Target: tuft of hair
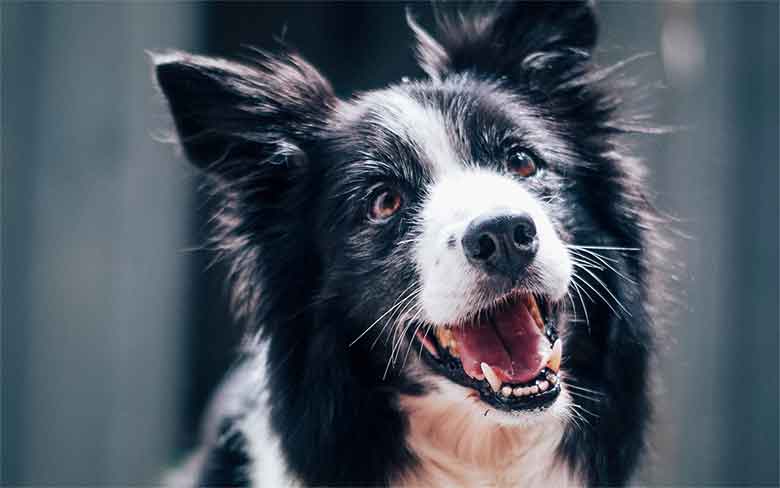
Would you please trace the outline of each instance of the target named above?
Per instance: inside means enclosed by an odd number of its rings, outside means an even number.
[[[426,33],[407,13],[407,19],[417,38],[417,52],[422,68],[432,79],[441,79],[449,73],[470,72],[507,77],[520,81],[527,79],[529,69],[553,69],[559,73],[588,58],[597,38],[597,26],[591,1],[558,2],[507,2],[493,3],[475,3],[469,6],[466,11],[436,10],[437,38]]]
[[[303,199],[297,197],[306,185],[307,153],[337,100],[329,83],[317,70],[295,53],[270,54],[252,49],[243,63],[214,58],[197,56],[177,51],[151,55],[159,87],[168,101],[181,145],[190,161],[206,173],[218,201],[211,243],[218,259],[228,263],[232,306],[235,317],[253,328],[272,311],[263,311],[263,304],[279,303],[279,300],[260,300],[261,284],[268,282],[280,283],[278,288],[262,290],[266,295],[294,287],[281,286],[305,259],[280,251],[294,235],[298,206]],[[273,263],[261,259],[261,250],[276,256],[284,256],[283,262]]]

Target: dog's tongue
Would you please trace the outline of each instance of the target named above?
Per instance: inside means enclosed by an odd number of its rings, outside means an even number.
[[[466,373],[473,378],[484,379],[480,363],[486,363],[491,366],[503,382],[522,383],[530,381],[538,375],[542,368],[542,357],[539,350],[539,342],[542,336],[529,311],[524,303],[520,302],[510,307],[504,308],[496,313],[491,320],[452,328],[452,332],[457,342],[461,362]]]

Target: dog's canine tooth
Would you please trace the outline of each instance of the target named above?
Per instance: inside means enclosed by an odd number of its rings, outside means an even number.
[[[484,375],[494,392],[499,392],[501,388],[501,382],[496,374],[492,368],[486,363],[482,362],[480,366]]]
[[[557,339],[554,344],[550,355],[547,360],[546,366],[555,373],[559,372],[560,368],[562,352],[562,344],[561,339]]]
[[[505,397],[507,397],[511,396],[513,392],[512,388],[508,386],[504,386],[501,390],[501,394]]]

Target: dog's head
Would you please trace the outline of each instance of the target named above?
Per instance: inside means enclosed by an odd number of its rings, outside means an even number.
[[[608,72],[593,69],[589,57],[597,35],[592,9],[588,3],[508,3],[465,16],[440,19],[436,39],[409,19],[418,41],[418,57],[428,77],[339,100],[321,75],[296,54],[258,56],[246,64],[173,53],[155,58],[159,84],[167,97],[187,156],[210,174],[224,203],[217,214],[217,247],[230,258],[237,312],[260,325],[260,332],[283,344],[273,362],[298,347],[299,378],[286,378],[288,391],[297,381],[310,392],[333,387],[314,384],[314,379],[350,378],[334,388],[396,389],[450,403],[468,400],[480,417],[489,408],[500,423],[555,417],[568,401],[567,386],[602,380],[614,321],[636,312],[642,296],[642,202],[633,163],[617,156],[615,102],[599,85]]]

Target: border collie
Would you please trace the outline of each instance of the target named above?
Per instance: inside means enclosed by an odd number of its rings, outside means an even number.
[[[621,100],[609,78],[617,68],[599,68],[590,60],[598,30],[591,2],[481,4],[464,12],[438,12],[435,33],[428,33],[409,16],[423,77],[340,99],[319,72],[296,53],[256,53],[241,63],[175,52],[153,55],[158,83],[169,105],[183,150],[191,162],[208,174],[220,202],[212,245],[228,263],[235,316],[250,326],[248,348],[217,394],[199,448],[171,481],[191,485],[360,485],[519,486],[627,484],[641,454],[650,411],[648,370],[653,348],[650,309],[654,214],[643,193],[641,164],[624,153],[621,139],[635,127],[619,115]]]

